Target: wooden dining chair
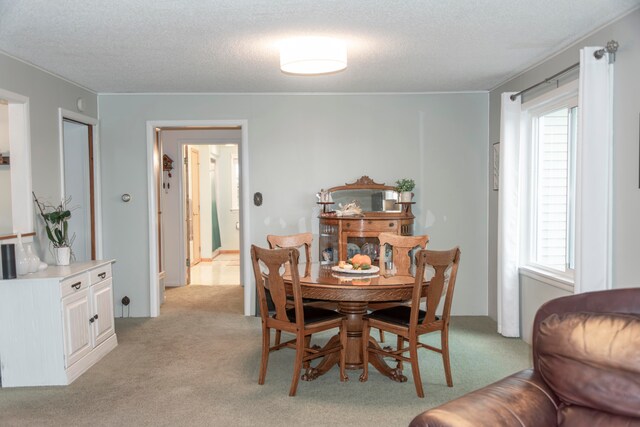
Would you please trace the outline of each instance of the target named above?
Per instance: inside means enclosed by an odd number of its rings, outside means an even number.
[[[270,249],[283,248],[287,249],[292,248],[300,250],[304,247],[305,261],[309,270],[312,262],[311,249],[313,242],[313,233],[297,233],[299,234],[287,235],[272,235],[274,234],[267,235],[267,241]],[[287,274],[289,271],[289,266],[288,264],[285,266]]]
[[[291,235],[267,235],[267,241],[270,249],[282,248],[286,249],[293,248],[300,250],[304,247],[306,265],[305,272],[305,276],[309,275],[311,271],[312,256],[311,255],[311,248],[313,241],[313,233],[299,233]],[[311,304],[328,309],[334,310],[338,307],[335,303],[325,302],[320,302],[312,300],[303,299],[303,303],[307,304]],[[279,344],[281,340],[281,331],[276,331],[275,336],[275,344]],[[290,295],[287,299],[287,308],[293,308],[293,300]],[[290,266],[287,262],[285,266],[285,274],[290,274]],[[267,291],[268,302],[271,298]]]
[[[370,353],[376,353],[386,357],[395,358],[398,362],[398,368],[402,369],[402,361],[410,362],[417,394],[420,397],[425,397],[419,371],[418,347],[422,347],[442,354],[447,386],[453,387],[450,363],[448,337],[451,307],[461,252],[458,247],[445,251],[419,250],[416,255],[416,274],[412,297],[411,306],[400,305],[375,311],[365,317],[363,329],[363,360],[364,368],[360,381],[366,381],[368,377],[368,362]],[[397,348],[388,350],[369,345],[370,331],[373,327],[396,334],[398,338]],[[427,287],[426,304],[426,311],[420,310],[420,303],[426,266],[432,267],[435,271]],[[420,336],[437,331],[441,332],[441,347],[437,348],[420,342]],[[441,315],[435,314],[444,295],[444,304]],[[409,358],[403,355],[409,351]],[[408,341],[408,347],[404,346]]]
[[[340,352],[340,380],[346,381],[345,367],[346,329],[346,317],[335,311],[303,305],[298,268],[299,251],[295,249],[266,249],[252,245],[251,254],[253,269],[258,292],[262,327],[262,354],[258,384],[264,385],[269,353],[284,347],[294,348],[296,352],[293,378],[288,395],[295,396],[303,364],[307,366],[310,361],[334,352]],[[339,327],[339,343],[328,348],[310,347],[311,334]],[[293,295],[294,308],[287,308],[287,294],[282,272],[283,266],[289,262],[291,268],[291,291]],[[271,345],[270,329],[292,333],[296,337],[286,342]],[[275,307],[275,314],[271,315],[267,306],[266,291],[267,287],[270,291]],[[261,263],[265,269],[263,274]]]
[[[379,264],[381,276],[388,274],[387,267],[387,261],[392,262],[395,271],[394,275],[411,275],[412,257],[412,253],[416,248],[421,249],[425,249],[429,240],[429,235],[407,236],[384,232],[379,234],[378,238],[380,246]],[[392,303],[373,303],[369,305],[369,310],[377,310],[394,306],[399,303],[390,302]],[[392,257],[387,260],[386,253],[386,247],[387,243],[391,248]],[[380,341],[384,343],[384,332],[380,330]]]
[[[385,232],[379,234],[378,238],[380,247],[379,263],[380,269],[380,274],[383,275],[387,273],[387,261],[392,262],[395,270],[395,275],[411,275],[412,257],[412,251],[417,248],[425,249],[429,240],[429,235],[406,236]],[[387,260],[385,246],[386,244],[390,245],[392,253],[392,258]]]

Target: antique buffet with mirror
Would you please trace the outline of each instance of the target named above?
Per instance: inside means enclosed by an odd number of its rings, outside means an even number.
[[[375,182],[367,176],[363,176],[353,183],[337,186],[321,191],[318,196],[318,204],[323,207],[319,216],[319,258],[322,264],[331,264],[347,260],[359,253],[369,255],[374,264],[377,264],[380,248],[377,236],[382,232],[388,232],[404,235],[413,235],[414,216],[411,211],[412,202],[398,202],[399,197],[395,187]]]

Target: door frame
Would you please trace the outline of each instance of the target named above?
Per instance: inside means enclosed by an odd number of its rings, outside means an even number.
[[[91,126],[91,136],[93,160],[93,192],[94,198],[93,203],[95,226],[95,259],[101,259],[103,255],[102,222],[101,193],[100,148],[98,127],[99,123],[97,119],[89,116],[61,108],[59,108],[58,120],[59,130],[60,176],[60,196],[61,200],[65,199],[65,184],[64,153],[64,120],[67,119],[84,125]]]
[[[185,177],[187,182],[185,197],[183,201],[185,209],[189,209],[188,216],[191,227],[191,241],[193,241],[193,248],[189,248],[189,227],[187,227],[187,237],[188,257],[190,262],[189,269],[201,261],[201,238],[200,196],[200,184],[198,181],[198,202],[197,211],[194,207],[194,191],[195,187],[194,174],[195,172],[200,180],[200,150],[192,148],[194,145],[209,146],[200,144],[190,144],[185,145],[188,147],[187,159],[187,163],[189,170],[189,176]],[[198,232],[196,233],[194,225],[193,217],[196,210],[198,213]],[[194,152],[197,153],[198,160],[196,168],[192,163]],[[198,246],[196,249],[196,235],[197,237]],[[189,203],[189,196],[191,196],[191,203]],[[196,254],[198,254],[198,258],[196,262]],[[190,180],[191,185],[187,184]]]
[[[241,281],[244,285],[244,315],[248,316],[255,315],[255,286],[251,286],[251,267],[249,251],[250,246],[249,181],[248,120],[152,120],[146,122],[147,146],[147,192],[148,198],[149,242],[149,277],[150,317],[156,317],[160,314],[159,279],[157,260],[158,252],[158,244],[156,231],[158,227],[156,213],[157,203],[155,191],[154,156],[153,152],[156,128],[174,127],[178,128],[201,127],[234,127],[239,126],[241,130],[241,141],[238,147],[240,162],[240,247]]]

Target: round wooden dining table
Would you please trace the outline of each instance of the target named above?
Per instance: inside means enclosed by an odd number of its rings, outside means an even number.
[[[339,273],[332,270],[333,265],[314,263],[307,264],[301,263],[299,267],[301,288],[303,298],[337,302],[338,306],[338,311],[347,317],[346,369],[363,369],[362,347],[363,325],[363,317],[367,312],[369,302],[398,302],[411,300],[415,278],[411,275]],[[407,380],[400,369],[391,367],[378,354],[372,353],[369,358],[369,362],[384,375],[395,381],[402,382]],[[328,371],[331,367],[339,362],[339,353],[330,353],[314,368],[309,368],[302,378],[304,380],[312,380]],[[291,276],[285,273],[284,280],[287,287],[287,292],[291,293]],[[340,340],[337,334],[328,341],[327,346],[335,345]],[[380,346],[374,338],[370,337],[369,346]],[[427,281],[425,280],[422,293],[426,296]]]

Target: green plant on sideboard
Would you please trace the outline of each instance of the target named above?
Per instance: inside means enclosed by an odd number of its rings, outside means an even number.
[[[399,193],[412,191],[415,187],[415,181],[412,179],[401,179],[396,181],[396,189]]]
[[[71,212],[68,206],[70,198],[62,200],[60,204],[56,206],[48,205],[39,201],[34,193],[32,193],[36,204],[44,221],[46,233],[54,248],[58,248],[71,247],[74,239],[74,235],[70,238],[68,234],[68,222],[71,217]]]

